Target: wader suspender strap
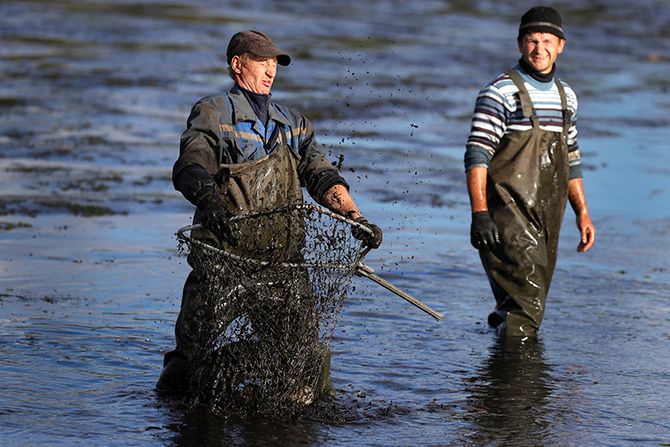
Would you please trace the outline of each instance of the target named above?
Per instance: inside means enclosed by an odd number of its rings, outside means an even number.
[[[522,108],[523,116],[527,118],[530,118],[533,128],[539,128],[539,121],[529,94],[524,85],[524,83],[517,71],[513,69],[507,73],[517,87],[519,91],[518,93]]]
[[[562,135],[567,143],[567,137],[572,120],[572,113],[569,109],[567,103],[567,97],[564,88],[562,84],[558,78],[556,78],[555,81],[560,97],[563,116],[563,135]]]

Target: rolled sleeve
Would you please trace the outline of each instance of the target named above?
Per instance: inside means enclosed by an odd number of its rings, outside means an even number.
[[[467,144],[464,159],[465,172],[467,172],[471,169],[475,167],[483,167],[488,168],[493,154],[487,149],[481,146],[473,144]]]
[[[569,180],[570,180],[583,177],[583,170],[581,164],[581,163],[575,165],[571,165],[569,168]]]

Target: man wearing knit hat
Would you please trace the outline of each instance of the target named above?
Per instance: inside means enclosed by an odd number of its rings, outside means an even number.
[[[516,66],[499,76],[481,90],[477,98],[465,154],[465,166],[472,214],[471,243],[478,250],[496,302],[495,310],[489,315],[488,322],[500,334],[511,336],[534,336],[539,329],[544,314],[545,304],[556,261],[559,232],[567,200],[572,205],[580,235],[579,252],[587,252],[595,241],[596,230],[589,216],[584,191],[576,125],[578,99],[569,85],[555,76],[557,58],[563,52],[566,42],[561,16],[554,8],[541,6],[532,8],[522,16],[517,40],[521,57]]]
[[[311,197],[320,204],[367,227],[370,231],[354,230],[352,234],[370,248],[378,248],[382,241],[382,229],[364,219],[349,193],[349,186],[332,163],[328,161],[318,147],[311,121],[295,111],[273,102],[270,93],[279,65],[288,66],[292,59],[264,33],[248,29],[233,35],[227,48],[227,60],[234,85],[227,93],[205,97],[193,106],[180,142],[180,154],[173,168],[172,178],[175,187],[196,209],[193,222],[202,224],[202,229],[190,233],[193,238],[239,250],[243,249],[225,222],[231,216],[280,208],[303,202],[301,186],[305,186]],[[160,391],[183,392],[188,382],[194,356],[198,351],[196,334],[203,318],[202,273],[195,266],[184,286],[181,308],[176,325],[176,349],[165,355],[164,368],[157,385]]]

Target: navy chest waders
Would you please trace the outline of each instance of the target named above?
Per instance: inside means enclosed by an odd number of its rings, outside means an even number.
[[[487,176],[487,200],[489,211],[500,233],[501,247],[493,251],[480,250],[480,256],[496,300],[496,311],[492,315],[500,322],[499,331],[511,336],[535,335],[540,326],[544,313],[546,299],[556,262],[559,233],[567,201],[569,171],[567,147],[568,130],[571,123],[571,113],[568,108],[564,89],[559,80],[555,81],[560,95],[563,112],[563,129],[561,133],[547,131],[540,128],[538,118],[522,79],[516,71],[511,70],[508,74],[518,88],[523,113],[532,123],[531,130],[507,133],[502,139],[490,163]]]

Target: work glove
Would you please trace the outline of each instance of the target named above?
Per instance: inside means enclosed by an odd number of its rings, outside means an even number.
[[[368,221],[365,217],[361,216],[354,220],[356,222],[363,225],[371,230],[372,234],[358,227],[352,227],[352,234],[354,238],[362,241],[364,246],[374,249],[378,248],[381,244],[383,239],[383,234],[381,229],[376,225]]]
[[[470,233],[472,246],[479,250],[485,250],[492,251],[496,249],[500,246],[500,239],[497,227],[490,215],[488,211],[472,212],[472,220]]]
[[[205,182],[198,194],[198,200],[197,205],[200,210],[200,215],[202,219],[202,225],[211,232],[213,233],[220,243],[224,241],[231,245],[236,246],[236,241],[233,237],[229,226],[225,221],[230,216],[219,199],[219,189],[213,180]]]

